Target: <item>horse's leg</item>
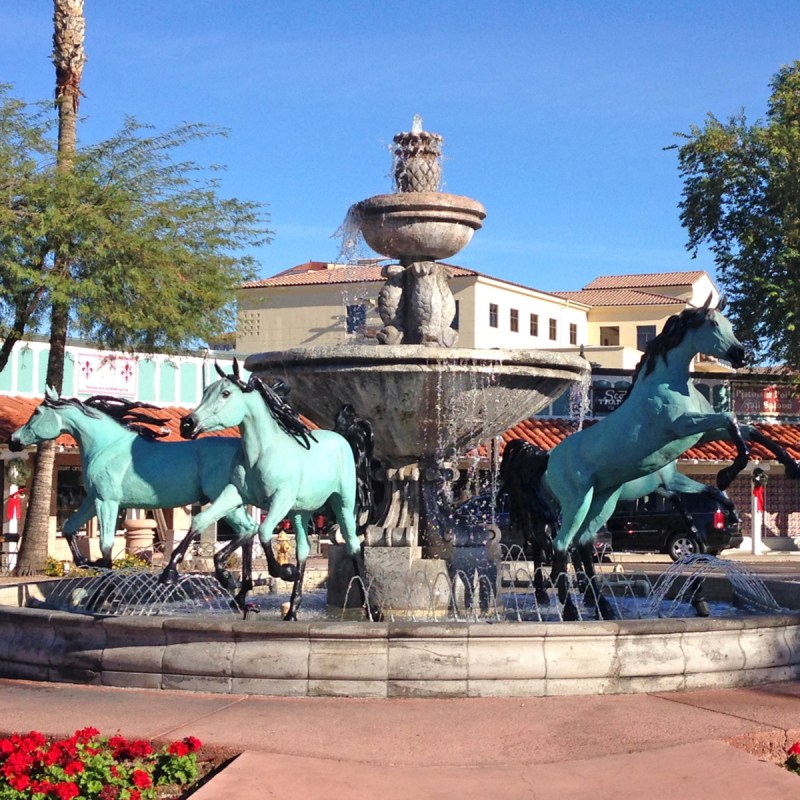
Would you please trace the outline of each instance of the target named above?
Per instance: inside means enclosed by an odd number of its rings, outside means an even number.
[[[585,520],[575,539],[575,553],[587,578],[587,584],[584,596],[584,600],[595,606],[599,619],[615,619],[617,615],[609,601],[603,594],[594,565],[593,556],[593,543],[597,532],[615,510],[622,487],[610,491],[606,490],[596,492]]]
[[[214,563],[215,575],[220,585],[232,594],[237,591],[237,586],[235,581],[229,570],[226,569],[227,563],[234,551],[240,547],[244,548],[246,542],[250,541],[250,536],[240,534],[234,539],[228,542],[218,551],[214,555],[213,559]],[[237,605],[241,606],[237,601]]]
[[[220,584],[234,595],[234,600],[239,608],[244,610],[246,606],[246,595],[253,588],[252,577],[252,549],[250,545],[258,527],[245,511],[242,505],[224,517],[236,533],[236,537],[214,554],[214,565],[216,578]],[[232,553],[241,546],[242,551],[242,570],[241,579],[238,589],[231,574],[226,568],[227,563]]]
[[[88,562],[88,558],[81,553],[78,548],[75,539],[76,532],[95,516],[96,510],[94,497],[87,495],[82,502],[77,511],[66,520],[63,526],[62,532],[66,539],[74,561],[76,566],[85,566]]]
[[[95,565],[110,569],[112,568],[112,553],[117,519],[119,511],[119,502],[96,499],[95,504],[97,513],[99,529],[99,540],[101,552],[101,557]]]
[[[252,574],[253,557],[252,548],[252,537],[251,537],[242,542],[242,563],[240,587],[234,599],[238,607],[247,611],[247,604],[246,599],[248,594],[254,586]],[[254,610],[258,610],[257,605]]]
[[[531,549],[534,566],[534,594],[538,603],[548,604],[550,599],[547,591],[544,573],[544,565],[547,560],[548,551],[552,555],[552,540],[551,525],[538,521],[532,521],[530,529],[532,535],[531,539],[532,543]]]
[[[800,479],[800,463],[791,456],[786,449],[768,437],[752,425],[744,424],[739,426],[740,433],[745,440],[759,444],[769,450],[780,464],[784,466],[786,476],[790,479]],[[709,431],[703,435],[699,443],[722,440],[734,441],[728,427]],[[688,491],[685,489],[677,489],[681,491]]]
[[[671,433],[678,438],[700,434],[699,441],[708,440],[709,436],[718,439],[726,439],[730,441],[736,446],[737,454],[732,464],[719,472],[717,476],[717,487],[721,490],[725,490],[739,473],[746,467],[749,460],[749,449],[735,415],[730,413],[718,413],[686,412],[671,422]]]
[[[352,560],[355,575],[358,580],[362,594],[362,602],[368,619],[377,621],[383,617],[379,609],[370,608],[368,602],[366,594],[366,573],[364,565],[361,543],[358,538],[355,515],[355,496],[346,506],[340,494],[330,495],[329,502],[339,523],[347,551]]]
[[[292,564],[279,564],[271,545],[271,541],[273,537],[275,528],[290,510],[294,499],[276,494],[272,499],[264,519],[258,529],[258,535],[267,561],[268,573],[271,577],[280,579],[289,582],[295,582],[299,576],[299,572],[296,566]]]
[[[199,534],[204,529],[241,506],[243,502],[238,490],[232,484],[228,484],[212,504],[193,519],[190,529],[179,544],[173,551],[169,561],[159,577],[159,582],[163,584],[174,584],[178,582],[179,578],[177,567],[183,560],[190,544]]]
[[[307,559],[310,552],[310,548],[307,533],[307,526],[312,514],[306,512],[295,512],[292,516],[292,523],[296,537],[296,549],[298,568],[298,577],[294,584],[289,603],[289,608],[283,620],[297,620],[297,611],[302,603],[303,581]]]
[[[792,458],[784,448],[766,436],[754,427],[749,425],[741,426],[743,435],[750,441],[760,444],[772,452],[780,464],[784,466],[786,476],[790,479],[796,479],[800,478],[800,462]]]
[[[594,491],[593,487],[589,486],[584,496],[573,493],[565,503],[564,496],[558,495],[562,503],[563,522],[554,540],[553,565],[551,573],[551,583],[556,587],[559,599],[563,607],[562,616],[565,621],[573,621],[580,618],[569,591],[569,577],[567,571],[569,548],[577,533],[581,531],[584,520],[591,507]]]

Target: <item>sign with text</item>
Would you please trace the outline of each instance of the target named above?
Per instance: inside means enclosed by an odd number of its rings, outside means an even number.
[[[784,417],[793,416],[800,416],[800,398],[795,395],[791,387],[779,385],[755,386],[748,384],[733,384],[733,413],[744,415]]]
[[[592,399],[592,410],[594,415],[611,413],[621,404],[628,392],[628,387],[623,388],[604,386],[596,384],[593,386]]]
[[[94,351],[73,351],[75,362],[76,387],[79,394],[107,394],[135,399],[137,395],[137,365],[135,357],[127,355]]]

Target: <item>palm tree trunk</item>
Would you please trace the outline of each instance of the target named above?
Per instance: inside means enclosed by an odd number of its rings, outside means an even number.
[[[53,61],[56,72],[55,100],[58,113],[58,155],[57,172],[64,173],[71,169],[77,142],[77,115],[80,98],[80,84],[85,57],[84,46],[85,25],[84,0],[54,0],[54,14]],[[48,554],[49,523],[56,447],[55,440],[39,445],[35,459],[27,513],[17,561],[16,575],[38,574],[44,570]],[[64,359],[69,319],[69,305],[63,301],[55,300],[52,307],[50,345],[46,383],[60,393],[63,385]],[[61,253],[56,252],[54,271],[68,277],[70,266]]]

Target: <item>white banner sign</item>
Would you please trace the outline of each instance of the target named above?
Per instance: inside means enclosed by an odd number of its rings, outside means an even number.
[[[76,385],[78,394],[108,394],[136,399],[137,394],[137,365],[136,358],[128,355],[90,351],[73,351],[75,359]]]

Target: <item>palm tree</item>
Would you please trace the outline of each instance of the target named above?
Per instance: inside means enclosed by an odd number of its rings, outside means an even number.
[[[80,85],[85,58],[84,44],[85,32],[84,0],[54,0],[53,62],[56,70],[55,102],[58,114],[58,149],[57,172],[63,174],[71,169],[77,143],[77,117],[81,93]],[[56,444],[54,440],[38,445],[35,459],[25,526],[21,541],[16,570],[17,575],[37,574],[44,569],[48,553],[48,535]],[[63,381],[65,349],[69,316],[68,298],[52,296],[50,347],[46,383],[61,392]],[[67,276],[69,266],[62,254],[56,250],[53,271]]]

